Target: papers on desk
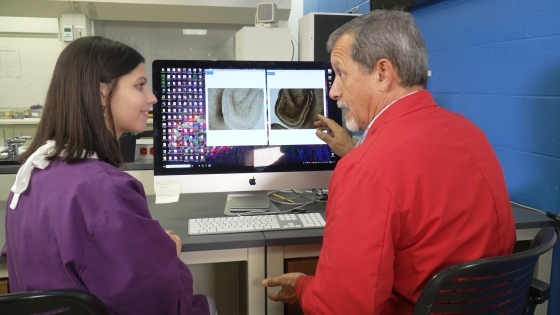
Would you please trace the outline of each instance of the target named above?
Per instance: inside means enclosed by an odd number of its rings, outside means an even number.
[[[156,196],[155,201],[156,204],[169,203],[178,202],[181,189],[179,180],[166,180],[164,181],[156,181],[154,187],[155,192]]]

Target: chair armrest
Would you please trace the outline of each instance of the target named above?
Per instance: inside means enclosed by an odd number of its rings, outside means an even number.
[[[550,291],[550,285],[547,283],[534,278],[533,277],[531,284],[529,295],[530,301],[532,305],[542,304],[543,303],[549,299]]]

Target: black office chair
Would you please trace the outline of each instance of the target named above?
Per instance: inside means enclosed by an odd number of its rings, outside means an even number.
[[[0,314],[10,314],[27,315],[40,313],[42,315],[52,314],[71,315],[111,315],[104,304],[95,296],[90,293],[82,291],[61,289],[57,290],[35,291],[0,295]]]
[[[557,237],[554,228],[547,227],[541,229],[532,241],[530,249],[509,255],[466,262],[446,268],[433,277],[426,285],[421,293],[414,310],[413,315],[440,314],[452,314],[456,315],[465,314],[489,315],[504,314],[533,314],[536,305],[548,300],[550,289],[549,284],[533,278],[535,267],[539,256],[550,250],[556,241]]]

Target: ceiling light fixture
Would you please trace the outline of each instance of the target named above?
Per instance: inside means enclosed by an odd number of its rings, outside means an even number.
[[[183,35],[205,35],[207,34],[207,30],[205,29],[182,29]]]

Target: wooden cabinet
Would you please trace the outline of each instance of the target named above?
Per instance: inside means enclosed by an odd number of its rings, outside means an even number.
[[[318,261],[318,257],[308,257],[304,258],[300,258],[284,259],[284,268],[286,273],[297,272],[301,272],[307,275],[315,275],[315,273]],[[285,304],[285,315],[304,315],[303,311],[299,305],[293,305]]]
[[[8,294],[9,292],[9,283],[8,278],[0,278],[0,294]]]

